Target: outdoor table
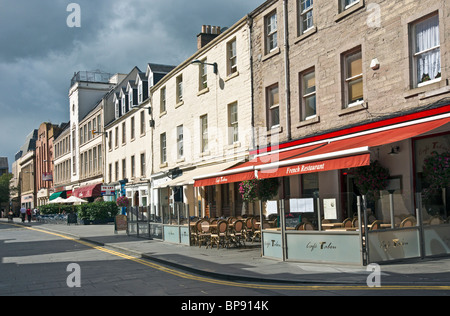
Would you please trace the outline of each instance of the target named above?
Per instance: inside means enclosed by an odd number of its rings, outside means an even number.
[[[322,226],[323,228],[328,229],[326,228],[331,229],[338,228],[343,226],[343,224],[341,223],[323,223]]]

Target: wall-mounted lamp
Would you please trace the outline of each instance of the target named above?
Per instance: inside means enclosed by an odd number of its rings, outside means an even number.
[[[101,132],[94,130],[91,131],[93,136],[96,134],[105,134],[105,137],[108,138],[108,133],[106,132]]]
[[[195,60],[194,60],[190,63],[192,64],[209,65],[213,66],[214,68],[214,74],[217,74],[218,72],[218,64],[214,62],[215,63],[209,63],[203,62],[197,59]]]
[[[396,147],[392,147],[390,153],[389,151],[389,155],[395,155],[399,154],[399,148],[400,150],[399,146],[394,146]]]
[[[380,68],[380,64],[377,58],[374,58],[371,62],[370,67],[372,68],[370,69],[377,70]]]

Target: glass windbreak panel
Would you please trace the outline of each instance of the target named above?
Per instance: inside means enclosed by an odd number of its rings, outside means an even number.
[[[187,204],[182,203],[178,203],[178,208],[179,224],[182,225],[189,225],[189,209]]]
[[[409,178],[405,179],[404,175],[398,176],[389,176],[385,190],[366,191],[367,187],[364,185],[369,182],[377,181],[377,174],[373,174],[367,170],[375,170],[372,164],[369,166],[342,171],[342,185],[346,192],[341,195],[341,199],[338,203],[342,209],[341,214],[342,218],[346,217],[353,221],[357,221],[358,211],[358,195],[361,199],[361,210],[365,207],[368,229],[373,230],[397,228],[409,227],[417,225],[417,218],[414,198],[414,194],[409,187]],[[380,152],[389,152],[392,148],[389,146],[380,147]],[[380,159],[380,167],[386,167],[384,162]],[[364,222],[364,212],[361,213],[361,221]],[[364,175],[360,172],[364,167]],[[365,197],[365,202],[361,198]],[[358,227],[355,223],[353,226]]]
[[[161,216],[160,209],[159,205],[154,205],[151,207],[149,207],[150,209],[149,221],[152,222],[157,223],[161,223],[162,218]]]
[[[164,224],[170,224],[171,218],[171,211],[168,205],[162,205],[161,208],[163,223]]]
[[[450,182],[449,178],[450,152],[450,132],[445,134],[435,135],[414,139],[415,170],[416,188],[415,186],[416,193],[421,193],[423,225],[438,225],[450,223]]]

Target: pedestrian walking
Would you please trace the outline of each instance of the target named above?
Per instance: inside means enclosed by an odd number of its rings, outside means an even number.
[[[22,206],[21,210],[20,208],[20,213],[22,221],[23,222],[25,222],[26,211],[25,207]]]
[[[31,223],[32,216],[32,212],[30,208],[29,207],[26,211],[27,218],[29,223]]]
[[[10,210],[8,214],[8,222],[13,222],[13,212]]]

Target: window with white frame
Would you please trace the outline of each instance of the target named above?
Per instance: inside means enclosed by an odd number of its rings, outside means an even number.
[[[98,114],[97,119],[97,131],[99,132],[103,131],[102,130],[101,115],[102,114]]]
[[[160,135],[160,159],[161,163],[165,163],[167,160],[167,154],[166,149],[167,151],[166,142],[166,133],[164,133]]]
[[[298,0],[299,2],[299,35],[303,34],[314,26],[313,21],[313,0]]]
[[[228,106],[228,111],[229,125],[228,123],[229,129],[229,143],[230,145],[234,143],[239,141],[238,126],[238,104],[239,103],[235,102]]]
[[[279,116],[279,90],[278,83],[267,88],[266,94],[267,96],[267,115],[268,127],[269,129],[275,127],[279,126],[280,121]]]
[[[200,91],[207,88],[208,87],[207,68],[207,60],[205,59],[203,59],[199,65],[199,91]]]
[[[122,102],[121,100],[122,108],[122,115],[123,115],[127,112],[126,105],[126,97],[125,93],[122,97]]]
[[[430,16],[426,17],[411,24],[412,37],[411,35],[412,44],[411,47],[413,48],[412,55],[413,86],[420,86],[441,80],[441,65],[440,42],[439,17],[437,13]]]
[[[344,11],[351,8],[352,7],[361,1],[363,0],[339,0],[340,2],[340,12]]]
[[[181,75],[176,78],[176,102],[179,103],[183,101],[183,79],[182,75]]]
[[[140,134],[143,135],[145,134],[145,113],[146,112],[142,111],[140,113]]]
[[[89,121],[87,126],[88,126],[87,128],[88,132],[88,136],[87,140],[91,140],[93,134],[92,133],[92,128],[91,121]]]
[[[141,104],[143,101],[143,85],[142,81],[139,81],[138,88],[138,104]]]
[[[276,11],[274,11],[265,18],[265,26],[266,32],[265,30],[266,42],[266,53],[269,53],[278,47],[277,38],[277,18]]]
[[[109,131],[108,134],[108,149],[111,150],[112,150],[112,131]]]
[[[160,90],[160,113],[164,113],[166,110],[166,87],[162,87]]]
[[[181,126],[177,126],[177,158],[179,159],[183,157],[184,156],[183,141],[183,125],[179,125]]]
[[[83,132],[84,125],[80,127],[80,143],[81,145],[84,144],[84,130]]]
[[[131,178],[135,178],[135,156],[133,156],[135,155],[131,156]]]
[[[97,156],[97,147],[94,147],[92,150],[92,169],[93,173],[97,173],[98,169],[97,164],[98,163]]]
[[[141,177],[145,177],[146,172],[145,168],[146,170],[146,164],[145,153],[141,153],[140,156],[140,163],[141,173]]]
[[[126,159],[124,159],[126,158],[122,159],[122,179],[126,179],[127,178],[126,173]]]
[[[301,93],[302,94],[301,99],[301,119],[302,121],[310,119],[316,116],[316,93],[315,72],[314,68],[304,72],[300,75]]]
[[[234,39],[227,43],[227,62],[228,76],[237,72],[237,62],[236,43],[236,39]]]
[[[89,165],[88,174],[91,175],[92,175],[93,169],[93,151],[92,153],[93,149],[89,150],[88,154],[89,158]]]
[[[119,145],[119,127],[116,127],[115,130],[115,147],[118,147]]]
[[[346,108],[361,104],[363,103],[363,78],[362,57],[362,53],[360,47],[347,53],[343,54],[344,72],[344,108]]]
[[[115,163],[115,181],[118,181],[119,179],[119,163],[117,160]]]
[[[115,103],[115,117],[116,119],[120,117],[120,102],[118,98]]]
[[[204,115],[200,117],[201,129],[201,152],[205,152],[208,151],[208,119],[207,115]]]
[[[126,124],[124,121],[122,124],[122,144],[125,144],[126,142]]]
[[[130,120],[131,136],[130,134],[131,139],[134,139],[135,137],[135,120],[134,116],[133,117],[132,116]]]
[[[102,172],[103,163],[102,156],[102,145],[98,145],[97,147],[98,157],[98,171],[101,172]]]

